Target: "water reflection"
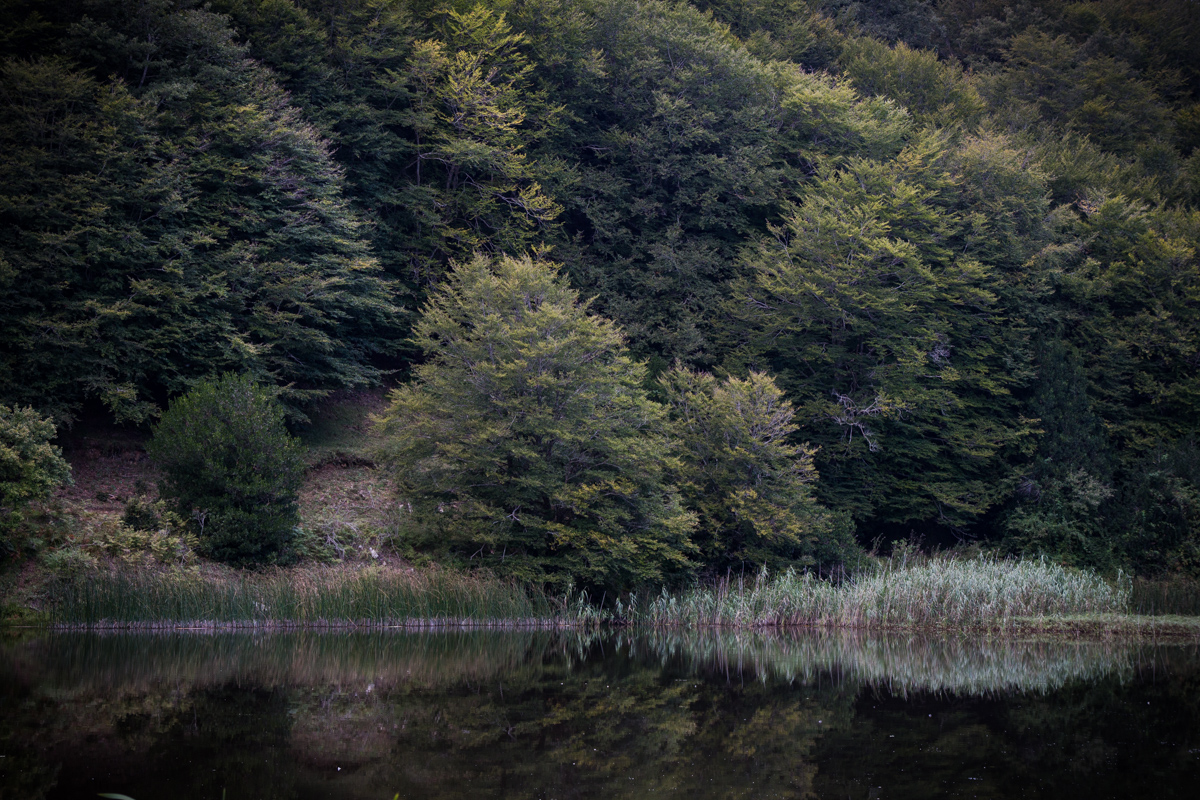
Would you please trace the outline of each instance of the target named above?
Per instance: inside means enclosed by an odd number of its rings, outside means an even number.
[[[345,633],[215,634],[59,634],[5,647],[3,660],[13,679],[68,693],[146,689],[166,680],[198,687],[249,682],[264,688],[328,684],[391,687],[403,684],[432,688],[490,680],[500,676],[532,676],[557,661],[567,669],[605,656],[606,651],[692,675],[787,683],[833,680],[899,692],[925,691],[975,694],[1056,690],[1071,681],[1130,675],[1143,648],[1129,643],[948,635],[936,638],[911,634],[703,632],[610,633],[457,631],[432,634]]]
[[[449,632],[437,634],[56,635],[0,644],[0,797],[73,797],[120,791],[133,797],[258,798],[363,797],[637,797],[684,791],[699,797],[926,796],[999,793],[1020,777],[1022,794],[1112,796],[1111,769],[1153,769],[1164,792],[1195,779],[1200,761],[1200,682],[1194,649],[1079,642],[898,636],[775,635],[717,632],[699,635]]]
[[[1071,681],[1092,680],[1111,675],[1128,676],[1141,649],[1127,643],[1041,639],[985,638],[951,634],[940,638],[910,634],[876,634],[816,632],[804,635],[730,633],[719,632],[655,634],[643,638],[631,637],[627,643],[632,650],[642,647],[666,664],[668,656],[684,660],[699,672],[713,671],[745,677],[748,672],[761,680],[813,683],[830,676],[849,683],[904,694],[910,692],[950,692],[960,695],[1019,692],[1045,692],[1057,689]]]

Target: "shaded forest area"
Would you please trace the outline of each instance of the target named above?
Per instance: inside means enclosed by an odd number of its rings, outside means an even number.
[[[762,0],[507,0],[442,3],[411,0],[1,0],[0,14],[0,404],[33,407],[62,427],[98,408],[118,424],[150,425],[172,399],[213,375],[234,371],[276,388],[294,426],[330,391],[404,382],[379,429],[411,490],[433,503],[411,544],[501,567],[528,556],[515,574],[544,579],[565,558],[570,572],[601,584],[615,568],[627,583],[738,563],[836,564],[852,535],[864,545],[922,534],[928,542],[980,541],[990,548],[1106,570],[1200,574],[1200,14],[1191,0],[1085,2]],[[554,330],[573,331],[574,364],[548,368],[564,398],[583,385],[603,395],[523,428],[528,468],[505,485],[467,451],[492,439],[475,368],[507,340],[521,365]],[[504,503],[521,491],[551,508],[532,521]],[[473,471],[497,498],[454,487],[445,475]],[[539,372],[528,386],[502,369],[496,385],[542,397]],[[449,427],[468,427],[458,458],[437,446]],[[541,479],[576,484],[547,501]],[[512,312],[531,297],[548,322]]]

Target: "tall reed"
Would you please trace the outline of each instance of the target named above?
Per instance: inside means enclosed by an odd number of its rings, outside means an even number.
[[[1068,569],[1045,561],[1009,561],[985,557],[971,560],[892,561],[836,584],[797,572],[731,579],[675,594],[623,598],[612,611],[593,607],[580,595],[574,600],[553,596],[542,589],[496,578],[447,570],[299,569],[259,573],[114,570],[77,579],[66,586],[51,613],[52,623],[60,628],[200,628],[379,627],[593,627],[614,618],[652,627],[786,627],[947,629],[952,628],[1003,628],[1018,619],[1081,616],[1127,612],[1130,602],[1130,581],[1123,577],[1113,585],[1091,572]]]
[[[655,627],[768,627],[919,628],[924,629],[1001,627],[1019,618],[1037,618],[1122,613],[1128,610],[1130,593],[1129,581],[1122,577],[1113,585],[1091,572],[1069,569],[1044,561],[1011,561],[985,557],[968,560],[940,559],[916,563],[889,561],[876,570],[848,579],[837,585],[791,571],[772,578],[764,572],[750,579],[727,580],[678,595],[663,594],[634,608],[631,618]]]
[[[441,627],[466,624],[479,627],[552,627],[566,623],[566,605],[541,589],[495,578],[442,570],[391,571],[371,568],[358,570],[342,569],[281,570],[267,573],[214,573],[114,570],[78,578],[64,588],[50,615],[56,627],[158,628],[199,627]]]

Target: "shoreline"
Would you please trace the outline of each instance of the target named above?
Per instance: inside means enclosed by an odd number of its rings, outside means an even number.
[[[817,633],[876,634],[907,634],[937,636],[957,635],[1003,638],[1033,636],[1092,641],[1114,640],[1200,643],[1200,617],[1129,615],[1111,615],[1096,618],[1078,617],[1016,618],[993,623],[933,626],[913,624],[858,625],[830,622],[780,624],[772,623],[655,624],[634,621],[553,619],[480,620],[469,618],[298,621],[290,620],[173,621],[169,620],[125,622],[103,620],[95,623],[0,624],[0,632],[21,630],[54,633],[284,633],[307,632],[334,633],[376,632],[421,633],[456,631],[489,631],[502,632],[596,630],[699,632],[717,631],[765,634]]]
[[[837,584],[792,571],[667,591],[631,593],[600,609],[584,592],[527,584],[512,579],[437,567],[386,566],[382,564],[295,567],[249,572],[208,565],[164,570],[128,565],[77,575],[57,583],[43,572],[41,603],[0,619],[0,630],[19,627],[50,632],[220,632],[369,631],[426,632],[478,630],[509,631],[566,630],[699,631],[864,633],[999,637],[1046,636],[1061,639],[1200,642],[1200,615],[1144,614],[1133,602],[1129,577],[1110,581],[1087,571],[1070,570],[1043,560],[1007,561],[983,556],[970,559],[892,560]]]

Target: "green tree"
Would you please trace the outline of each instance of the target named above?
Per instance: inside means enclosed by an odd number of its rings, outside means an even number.
[[[622,336],[612,323],[592,315],[551,265],[526,258],[477,258],[458,265],[427,302],[414,336],[429,360],[415,370],[416,381],[395,391],[378,425],[383,456],[390,464],[402,498],[413,507],[408,541],[413,547],[530,580],[560,583],[575,578],[590,586],[622,589],[668,578],[690,568],[692,516],[683,509],[665,470],[670,462],[662,408],[648,399],[642,387],[646,368],[628,357]]]
[[[56,432],[52,421],[43,417],[33,409],[0,405],[0,547],[6,546],[10,536],[23,519],[21,511],[30,501],[46,498],[55,486],[70,481],[70,467],[63,458],[59,448],[51,444]]]
[[[1200,577],[1200,442],[1194,434],[1176,441],[1159,446],[1134,463],[1108,515],[1116,534],[1114,543],[1134,570],[1143,574],[1160,574],[1164,572],[1179,572]]]
[[[1002,523],[1004,548],[1014,553],[1044,553],[1059,562],[1107,570],[1115,567],[1119,542],[1111,534],[1105,504],[1113,495],[1113,458],[1100,419],[1093,411],[1081,355],[1063,341],[1061,331],[1053,330],[1046,333],[1036,350],[1037,375],[1027,407],[1041,430],[1036,451],[1017,488],[1015,504]]]
[[[1037,295],[1021,275],[1022,244],[1038,215],[1023,207],[1039,183],[1020,179],[1018,154],[985,142],[970,141],[952,150],[943,139],[918,136],[893,163],[851,159],[845,169],[820,178],[780,226],[743,252],[750,276],[738,285],[736,314],[745,324],[743,348],[730,364],[772,369],[797,403],[797,420],[806,439],[821,447],[819,497],[833,508],[851,511],[857,519],[901,523],[925,519],[963,530],[1010,493],[1015,483],[1014,465],[1027,455],[1035,428],[1024,416],[1013,392],[1029,380],[1028,330],[1021,315],[1037,312]],[[979,194],[999,204],[990,218],[971,210]],[[1011,190],[994,196],[994,189],[1008,184]]]
[[[408,184],[400,188],[401,201],[416,218],[416,233],[427,243],[417,278],[423,282],[436,282],[449,260],[467,259],[475,252],[514,253],[526,250],[541,238],[562,209],[542,191],[535,166],[528,160],[528,106],[537,102],[529,82],[532,66],[522,52],[528,37],[513,31],[505,19],[481,4],[465,12],[445,9],[438,38],[417,40],[405,68],[377,77],[381,87],[397,97],[408,97],[408,108],[395,117],[412,135],[413,165]]]
[[[217,560],[236,565],[283,563],[291,559],[290,542],[298,517],[297,497],[304,473],[301,445],[285,430],[283,409],[272,390],[255,383],[251,376],[230,374],[214,379],[207,379],[171,403],[156,426],[147,450],[163,474],[158,489],[173,504],[180,516],[191,521],[199,535],[202,551]]]
[[[494,3],[431,4],[394,0],[218,0],[217,7],[227,11],[249,41],[250,51],[279,73],[294,102],[323,129],[336,148],[334,156],[347,173],[347,193],[362,216],[373,223],[368,233],[377,256],[415,307],[452,261],[469,259],[474,252],[522,252],[538,246],[554,233],[560,207],[543,185],[559,159],[545,154],[535,160],[529,151],[562,111],[533,86],[529,38],[514,29]]]
[[[817,504],[811,489],[817,478],[812,447],[790,443],[797,430],[793,408],[770,376],[752,371],[745,381],[731,377],[721,382],[707,374],[677,368],[663,374],[659,385],[668,405],[672,435],[679,451],[679,486],[687,506],[697,514],[698,524],[694,538],[706,567],[719,573],[738,565],[780,567],[785,565],[826,567],[852,560],[857,550],[848,521],[829,514]]]
[[[1067,223],[1062,258],[1053,275],[1054,304],[1064,323],[1062,337],[1075,349],[1090,356],[1083,365],[1088,395],[1110,442],[1127,463],[1163,445],[1195,433],[1200,413],[1200,376],[1195,369],[1200,355],[1200,262],[1196,246],[1200,232],[1200,213],[1151,209],[1122,197],[1102,197],[1078,202],[1079,214]]]
[[[967,80],[961,67],[954,63],[939,61],[936,52],[915,50],[901,42],[890,48],[878,40],[864,37],[848,40],[840,60],[844,73],[853,79],[856,88],[870,96],[885,96],[897,101],[913,114],[916,122],[944,126],[956,124],[974,125],[979,122],[985,109],[985,103],[976,88]]]
[[[220,370],[247,371],[284,389],[283,398],[296,407],[335,388],[376,383],[382,374],[374,359],[395,349],[397,310],[358,219],[342,196],[343,177],[316,129],[304,122],[269,72],[248,58],[222,16],[172,3],[146,3],[127,15],[124,4],[102,0],[76,12],[55,47],[71,57],[3,61],[5,101],[0,109],[0,142],[11,155],[0,163],[0,281],[20,290],[0,293],[0,394],[30,402],[52,396],[57,416],[68,418],[87,399],[101,400],[117,418],[143,422],[158,413],[157,398],[182,392],[203,375]]]
[[[677,358],[694,365],[714,364],[719,356],[718,330],[728,281],[737,275],[736,248],[780,212],[787,198],[814,173],[848,153],[883,155],[899,151],[910,120],[889,101],[860,98],[851,87],[785,62],[768,62],[754,56],[725,26],[686,4],[606,0],[567,10],[560,0],[533,0],[513,15],[529,28],[540,69],[536,74],[571,111],[540,151],[559,156],[571,164],[556,193],[564,207],[563,226],[570,239],[555,245],[575,286],[596,297],[597,309],[628,332],[634,352],[665,366]]]

